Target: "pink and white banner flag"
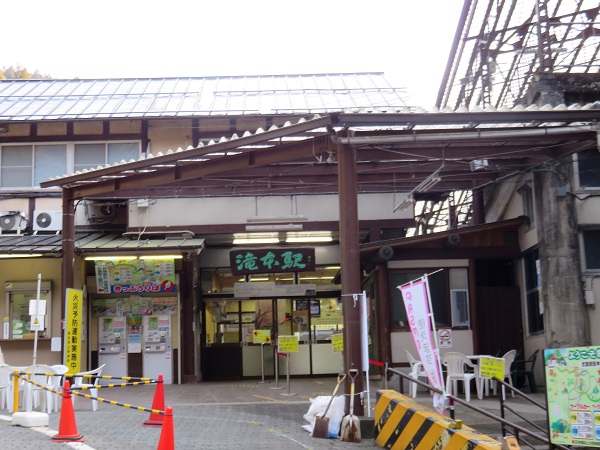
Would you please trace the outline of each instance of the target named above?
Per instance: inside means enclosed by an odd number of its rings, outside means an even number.
[[[438,356],[430,312],[428,297],[427,277],[403,286],[398,286],[402,294],[412,335],[421,361],[424,369],[427,374],[430,385],[440,390],[444,391],[444,384]]]

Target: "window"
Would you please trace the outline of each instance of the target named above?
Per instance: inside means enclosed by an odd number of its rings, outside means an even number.
[[[454,269],[449,269],[450,293],[452,312],[452,327],[468,327],[470,323],[468,285],[468,272],[466,268],[456,268]]]
[[[529,334],[535,334],[544,331],[543,314],[543,309],[542,298],[540,294],[541,288],[541,275],[539,255],[538,250],[534,250],[524,254],[523,261],[524,265],[526,298],[528,329]]]
[[[452,327],[460,327],[469,326],[470,321],[469,318],[469,309],[468,290],[451,290],[452,316]]]
[[[523,206],[523,214],[527,217],[528,221],[528,227],[531,228],[535,225],[535,219],[533,197],[532,190],[530,184],[525,184],[518,191],[522,198]]]
[[[123,161],[138,160],[139,154],[140,142],[123,142],[117,143],[38,144],[32,145],[6,145],[0,146],[0,188],[29,188],[39,186],[41,182],[46,181],[53,177],[60,176],[65,174]]]
[[[6,287],[9,315],[10,319],[9,334],[9,339],[34,339],[34,332],[30,328],[31,321],[30,308],[30,300],[37,299],[37,282],[7,282]],[[46,311],[43,319],[44,327],[43,331],[38,330],[38,337],[45,337],[49,335],[50,313],[50,296],[51,282],[42,282],[40,288],[40,298],[46,301]]]
[[[449,326],[452,322],[450,304],[450,287],[454,283],[458,286],[462,286],[462,281],[460,278],[467,273],[467,269],[451,269],[437,272],[428,277],[431,300],[436,326]],[[406,312],[399,286],[424,276],[426,272],[391,272],[389,277],[390,281],[390,290],[392,314],[392,327],[408,327]],[[458,279],[452,281],[458,275]],[[459,271],[455,275],[454,271]],[[466,289],[466,281],[464,285]]]
[[[585,270],[600,270],[600,252],[597,251],[600,247],[600,230],[584,230],[582,234],[583,238],[583,242],[585,262]]]
[[[600,188],[600,153],[596,150],[586,150],[577,154],[577,164],[579,179],[579,184],[580,188]]]

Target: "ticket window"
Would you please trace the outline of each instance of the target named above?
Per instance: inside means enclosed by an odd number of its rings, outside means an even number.
[[[9,316],[8,339],[21,339],[34,338],[34,332],[30,330],[31,317],[30,312],[30,300],[35,300],[37,297],[37,282],[6,282],[6,290]],[[50,335],[49,325],[50,327],[51,295],[51,282],[42,282],[40,286],[40,299],[46,299],[46,310],[38,312],[43,316],[44,326],[44,330],[38,330],[38,337],[42,338]]]

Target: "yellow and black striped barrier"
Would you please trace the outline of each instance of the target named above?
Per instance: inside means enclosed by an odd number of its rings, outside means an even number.
[[[122,403],[105,399],[100,397],[94,397],[88,394],[81,393],[79,389],[75,390],[69,389],[70,394],[80,396],[88,399],[126,408],[146,412],[153,414],[165,415],[165,411],[155,409],[151,409],[139,406],[135,406],[130,404]],[[25,378],[25,381],[33,385],[42,389],[58,395],[62,395],[63,394],[62,390],[57,390]],[[112,387],[120,387],[126,385],[125,383],[120,385],[95,386],[91,388]],[[81,388],[84,390],[88,388]],[[150,382],[146,382],[147,385]],[[126,384],[128,385],[132,385],[134,384]]]
[[[397,449],[434,450],[438,449],[453,450],[501,450],[501,443],[462,424],[436,412],[431,408],[422,405],[410,398],[400,394],[393,390],[378,390],[375,412],[375,442],[379,447],[387,449]]]
[[[134,409],[140,411],[148,412],[152,414],[164,415],[167,413],[163,410],[151,409],[139,406],[135,406],[130,404],[122,403],[110,400],[105,399],[101,397],[94,397],[88,394],[84,394],[77,390],[69,390],[70,393],[84,398],[101,402],[130,409]]]
[[[76,389],[69,389],[70,394],[113,405],[146,412],[153,414],[165,415],[165,411],[127,404],[109,400],[100,397],[96,397],[80,392],[90,389],[110,388],[162,383],[162,380],[158,380],[149,378],[131,377],[118,377],[105,376],[96,378],[124,380],[130,380],[130,382],[115,384],[87,386],[83,386]],[[33,375],[44,376],[63,376],[68,377],[73,375],[66,374],[60,375],[53,373],[20,372],[15,370],[13,374],[15,382],[14,397],[15,412],[18,412],[18,380],[21,379],[39,388],[58,395],[63,395],[63,390],[54,389],[45,385],[43,385],[28,378]],[[85,374],[84,377],[94,377]]]

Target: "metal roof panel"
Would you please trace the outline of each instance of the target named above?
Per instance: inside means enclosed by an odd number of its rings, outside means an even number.
[[[299,114],[320,111],[325,112],[342,111],[352,108],[376,105],[398,108],[404,107],[404,89],[391,87],[382,73],[267,75],[179,78],[43,80],[0,80],[0,121],[59,120],[79,118],[100,118],[161,117],[262,114],[272,114],[287,112]]]

